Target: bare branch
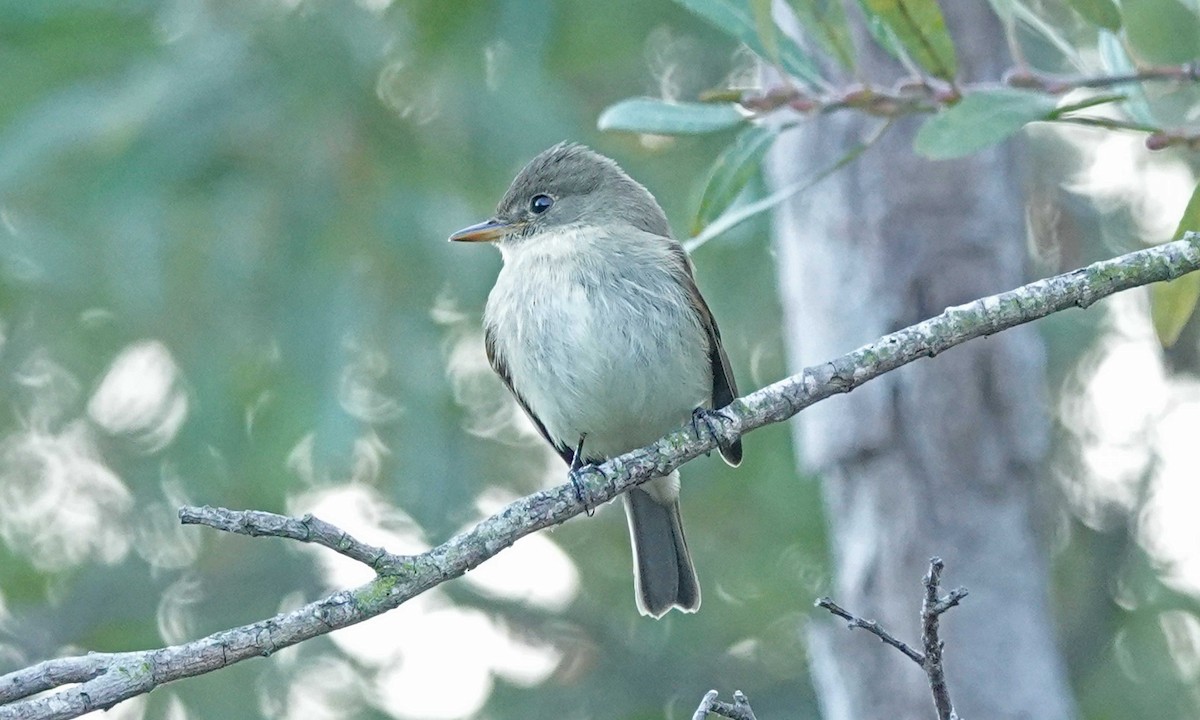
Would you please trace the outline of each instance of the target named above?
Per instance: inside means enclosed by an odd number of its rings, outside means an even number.
[[[735,691],[733,704],[717,701],[718,693],[715,689],[707,692],[693,715],[692,720],[704,720],[710,713],[734,720],[757,720],[745,695],[740,691]]]
[[[958,603],[968,594],[965,588],[957,588],[945,598],[939,598],[940,578],[945,563],[938,557],[932,557],[930,561],[930,568],[924,579],[925,593],[922,609],[922,639],[925,657],[922,664],[928,678],[939,720],[957,720],[946,683],[942,661],[943,644],[939,637],[939,616]]]
[[[940,577],[945,564],[939,557],[930,559],[930,568],[923,581],[925,590],[921,613],[923,654],[916,651],[890,634],[875,621],[867,621],[842,608],[829,598],[821,598],[814,604],[849,622],[849,628],[862,628],[876,635],[883,642],[897,649],[922,667],[926,674],[932,693],[939,720],[959,720],[951,701],[942,666],[943,644],[939,637],[939,616],[960,603],[969,593],[964,587],[956,588],[944,597],[939,597]]]
[[[411,558],[388,553],[385,549],[363,543],[345,531],[310,514],[297,518],[261,511],[248,510],[236,511],[223,508],[185,506],[178,511],[179,518],[182,524],[197,524],[228,532],[253,536],[270,536],[286,538],[320,545],[367,565],[380,574],[393,574]]]
[[[896,638],[874,620],[866,620],[854,615],[837,604],[832,599],[825,597],[816,601],[815,606],[824,608],[833,614],[846,620],[849,628],[861,628],[875,635],[883,642],[897,649],[919,665],[924,666],[925,656]]]
[[[255,535],[268,534],[321,544],[376,568],[377,578],[357,588],[342,591],[270,619],[213,634],[185,644],[152,650],[54,660],[0,677],[0,720],[48,718],[64,719],[105,708],[169,682],[210,672],[251,657],[269,655],[277,650],[374,617],[439,584],[465,573],[525,536],[583,513],[587,509],[569,483],[522,498],[467,531],[416,557],[395,556],[356,541],[338,529],[311,518],[292,519],[268,514],[184,508],[180,517],[229,531]],[[1085,307],[1120,290],[1173,279],[1200,268],[1200,234],[1189,233],[1185,239],[1129,254],[947,310],[936,317],[884,337],[857,350],[751,393],[712,415],[706,432],[699,432],[689,423],[653,444],[612,459],[577,476],[589,505],[607,502],[633,486],[664,475],[688,461],[761,426],[783,421],[820,400],[848,391],[918,358],[930,357],[973,338],[989,335],[1073,307]],[[31,694],[78,682],[53,694],[30,698]],[[952,594],[944,603],[957,603]]]

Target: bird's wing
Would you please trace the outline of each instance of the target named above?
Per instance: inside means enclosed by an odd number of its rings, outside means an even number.
[[[485,351],[490,364],[514,397],[527,416],[534,424],[541,435],[567,464],[571,465],[574,455],[574,450],[553,439],[542,422],[530,408],[527,402],[514,388],[508,368],[495,340],[491,327],[485,327]]]
[[[738,395],[735,379],[715,319],[696,285],[690,261],[681,245],[673,242],[673,250],[676,258],[680,281],[685,287],[699,313],[701,325],[706,333],[712,377],[712,391],[711,402],[714,410],[723,408],[730,404]],[[727,445],[720,445],[720,453],[727,463],[734,467],[741,463],[742,455],[742,443],[739,439]]]

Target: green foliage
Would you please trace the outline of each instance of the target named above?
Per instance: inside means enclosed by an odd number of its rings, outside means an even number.
[[[761,57],[770,60],[776,55],[766,48],[759,33],[760,19],[756,19],[755,13],[747,5],[748,0],[674,0],[676,2],[710,23],[718,29],[743,43]],[[821,74],[812,60],[802,49],[786,36],[770,31],[768,35],[778,43],[778,63],[783,70],[803,82],[814,83],[820,80]]]
[[[692,227],[692,234],[698,233],[721,213],[725,211],[750,180],[758,171],[763,158],[776,137],[775,132],[767,128],[752,126],[741,131],[731,144],[720,154],[710,170]]]
[[[1112,0],[1069,0],[1070,6],[1089,22],[1096,26],[1116,33],[1121,28],[1121,16],[1120,11]]]
[[[789,4],[802,28],[820,46],[821,50],[834,59],[845,69],[853,70],[855,63],[855,48],[843,4],[838,0],[792,0]]]
[[[671,102],[650,98],[631,98],[619,102],[607,108],[599,117],[597,125],[600,130],[614,130],[658,134],[673,134],[678,135],[710,133],[731,128],[743,123],[746,118],[735,105],[727,103],[691,103]]]
[[[1056,106],[1055,100],[1045,94],[1011,89],[974,92],[954,105],[931,118],[923,124],[915,139],[915,151],[934,159],[947,159],[971,154],[1008,138],[1030,122],[1048,119]]]
[[[872,24],[887,31],[887,37],[894,41],[885,42],[885,48],[897,53],[901,49],[921,67],[935,76],[947,80],[953,79],[957,72],[955,52],[953,43],[946,28],[944,19],[936,0],[860,0],[860,4]]]
[[[1200,55],[1200,17],[1194,4],[1189,6],[1178,0],[1122,0],[1121,12],[1127,37],[1136,57],[1144,62],[1155,63],[1183,63],[1195,61]]]
[[[1171,347],[1177,342],[1183,330],[1194,314],[1197,303],[1200,299],[1200,276],[1194,273],[1171,283],[1157,283],[1151,286],[1151,313],[1154,327],[1159,340],[1164,347]],[[1200,184],[1194,190],[1171,240],[1181,239],[1186,232],[1200,232]]]

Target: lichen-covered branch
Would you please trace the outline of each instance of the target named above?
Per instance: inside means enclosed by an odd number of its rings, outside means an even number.
[[[317,544],[364,564],[381,574],[390,574],[410,559],[390,553],[384,549],[361,542],[343,530],[310,514],[297,518],[261,511],[246,510],[238,511],[221,508],[187,506],[179,510],[179,518],[182,524],[197,524],[228,532],[253,536],[273,536]]]
[[[702,433],[688,424],[651,445],[605,462],[577,475],[587,503],[581,501],[570,483],[532,494],[511,504],[477,526],[418,556],[395,556],[356,541],[345,532],[316,520],[192,508],[181,509],[181,517],[233,532],[273,535],[322,544],[373,567],[379,575],[372,581],[256,623],[220,632],[184,644],[148,651],[101,654],[53,660],[0,677],[0,719],[72,718],[147,692],[167,682],[206,673],[251,657],[269,655],[277,650],[374,617],[447,580],[458,577],[529,534],[564,521],[627,490],[757,428],[785,420],[822,399],[851,390],[876,377],[918,359],[934,355],[973,338],[990,335],[1071,307],[1086,307],[1101,298],[1126,289],[1173,279],[1200,268],[1200,235],[1190,232],[1185,239],[1129,254],[963,305],[747,395],[711,417]],[[60,687],[58,692],[37,697],[31,695]]]

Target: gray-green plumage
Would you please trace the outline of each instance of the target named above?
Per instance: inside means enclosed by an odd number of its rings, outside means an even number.
[[[610,160],[579,145],[560,144],[536,156],[517,176],[499,204],[495,219],[457,234],[451,239],[494,239],[505,261],[488,301],[484,321],[489,360],[544,436],[568,463],[581,436],[585,461],[597,462],[648,444],[688,420],[696,406],[723,407],[737,395],[735,383],[712,315],[696,287],[687,255],[671,235],[667,219],[652,195]],[[625,499],[633,546],[638,607],[645,614],[659,617],[673,607],[693,612],[700,604],[700,591],[679,517],[679,475],[674,472],[629,492]],[[720,448],[731,465],[741,461],[741,441]]]

